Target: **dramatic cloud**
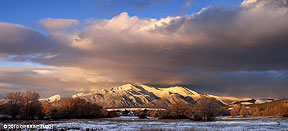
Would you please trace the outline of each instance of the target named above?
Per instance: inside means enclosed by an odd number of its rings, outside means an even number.
[[[136,16],[130,16],[125,12],[111,19],[80,21],[68,19],[44,19],[39,22],[42,28],[47,32],[47,36],[18,25],[6,23],[0,23],[0,58],[10,61],[30,61],[54,68],[52,69],[34,69],[26,68],[16,72],[4,69],[0,71],[1,78],[0,82],[9,84],[26,85],[47,88],[58,88],[70,90],[79,89],[86,91],[100,88],[104,85],[115,85],[125,83],[175,84],[194,85],[204,92],[208,89],[217,93],[227,95],[235,95],[235,91],[244,96],[255,94],[260,96],[272,89],[276,92],[269,96],[282,97],[288,94],[282,91],[287,89],[288,54],[286,50],[288,46],[288,6],[286,0],[245,0],[238,9],[219,7],[211,7],[203,9],[199,12],[188,16],[169,17],[160,19],[140,18]],[[61,79],[70,81],[63,85]],[[263,89],[261,93],[255,93],[258,89]],[[32,84],[36,80],[41,82]]]
[[[52,46],[53,45],[48,45],[50,44],[45,42],[47,41],[45,37],[39,33],[27,28],[23,27],[22,26],[13,24],[0,22],[0,53],[3,54],[15,54],[13,55],[22,54],[41,53],[45,52],[49,49],[46,49]]]

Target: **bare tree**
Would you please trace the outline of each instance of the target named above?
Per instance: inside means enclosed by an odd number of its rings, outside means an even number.
[[[283,106],[283,115],[284,117],[288,117],[288,103],[284,103]]]
[[[172,114],[170,114],[172,113],[167,110],[161,110],[163,111],[159,111],[159,113],[158,118],[161,119],[168,119],[173,118]]]
[[[43,103],[42,104],[42,113],[45,114],[51,114],[53,110],[53,105],[51,103],[45,102]]]
[[[214,118],[218,115],[220,110],[221,110],[221,106],[219,102],[219,100],[218,102],[215,98],[203,97],[201,98],[200,98],[197,102],[195,110],[195,116],[199,117],[200,118],[205,121],[209,121],[214,120]]]
[[[174,118],[187,118],[192,116],[193,112],[193,108],[191,104],[180,103],[177,103],[173,104],[169,106],[169,110],[168,110]]]
[[[34,119],[36,117],[40,118],[38,117],[41,115],[42,111],[42,104],[39,100],[40,97],[38,93],[34,92],[26,92],[26,93],[24,97],[24,104],[23,108],[24,116],[25,119]]]
[[[86,100],[78,98],[67,98],[60,101],[60,102],[56,104],[56,114],[58,118],[91,118],[100,117],[103,115],[102,108],[102,107],[96,104],[90,103],[91,102],[86,102]]]
[[[250,110],[251,114],[250,112],[251,116],[260,116],[261,114],[260,109],[257,107],[255,107]]]
[[[238,105],[234,105],[231,110],[230,112],[232,117],[238,116],[241,108],[240,105],[236,104]]]
[[[263,110],[263,115],[266,116],[274,116],[275,114],[275,109],[271,107],[266,107],[264,111]]]
[[[272,107],[270,106],[265,108],[263,112],[263,115],[266,116],[287,116],[288,114],[288,104],[286,103],[281,103],[283,104],[279,104]]]
[[[7,97],[8,101],[5,105],[7,114],[11,115],[12,117],[12,119],[16,119],[16,116],[20,114],[21,110],[22,107],[24,103],[23,100],[23,93],[19,92],[14,93],[12,92],[6,94],[6,99]]]
[[[247,117],[249,115],[248,111],[244,105],[242,105],[240,111],[240,115],[243,117]]]

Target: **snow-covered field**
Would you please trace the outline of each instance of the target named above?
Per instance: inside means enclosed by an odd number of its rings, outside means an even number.
[[[119,118],[104,119],[84,120],[68,120],[43,122],[43,124],[53,126],[54,129],[75,130],[85,130],[89,129],[100,130],[116,130],[114,131],[123,130],[132,130],[130,131],[139,130],[209,130],[218,131],[216,130],[232,131],[237,130],[241,131],[245,130],[258,130],[260,131],[267,130],[282,131],[280,130],[288,131],[288,120],[286,119],[269,120],[265,119],[253,120],[226,120],[226,118],[218,121],[210,122],[197,122],[186,120],[159,120],[151,119],[141,120],[135,117],[123,117]],[[3,123],[0,123],[0,127],[1,125],[3,128]]]

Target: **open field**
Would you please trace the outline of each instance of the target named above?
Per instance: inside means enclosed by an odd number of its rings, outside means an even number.
[[[264,118],[255,118],[241,119],[225,117],[221,118],[217,121],[209,122],[196,122],[188,120],[168,120],[144,119],[139,119],[136,117],[119,117],[121,118],[99,119],[89,119],[77,120],[79,119],[71,120],[47,121],[8,121],[2,121],[0,124],[2,130],[4,125],[9,123],[12,124],[40,124],[52,126],[54,129],[75,130],[84,130],[88,129],[101,130],[150,130],[199,130],[223,130],[227,131],[234,130],[265,130],[272,130],[277,131],[284,130],[288,130],[288,119],[268,117]]]

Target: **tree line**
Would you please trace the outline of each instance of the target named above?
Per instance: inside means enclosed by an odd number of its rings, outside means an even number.
[[[230,112],[232,117],[239,116],[243,117],[252,116],[281,116],[288,117],[288,103],[281,103],[273,106],[268,106],[260,109],[260,108],[256,106],[257,107],[253,107],[242,105],[234,105],[231,110]]]
[[[212,121],[214,120],[216,116],[223,115],[227,114],[227,110],[226,112],[224,108],[215,98],[206,97],[204,96],[198,99],[196,104],[178,103],[171,104],[167,110],[142,111],[138,111],[137,114],[141,117],[143,117],[143,114],[147,114],[152,117],[157,117],[160,119],[189,119],[197,121]]]
[[[103,117],[103,113],[102,107],[96,104],[88,102],[82,99],[78,98],[69,98],[61,99],[61,101],[51,103],[45,102],[43,103],[39,101],[40,97],[38,93],[34,92],[27,92],[25,93],[17,92],[6,93],[6,101],[8,101],[1,105],[0,106],[0,114],[1,114],[7,117],[4,119],[14,119],[12,120],[19,119],[61,119],[80,118],[92,118]]]

